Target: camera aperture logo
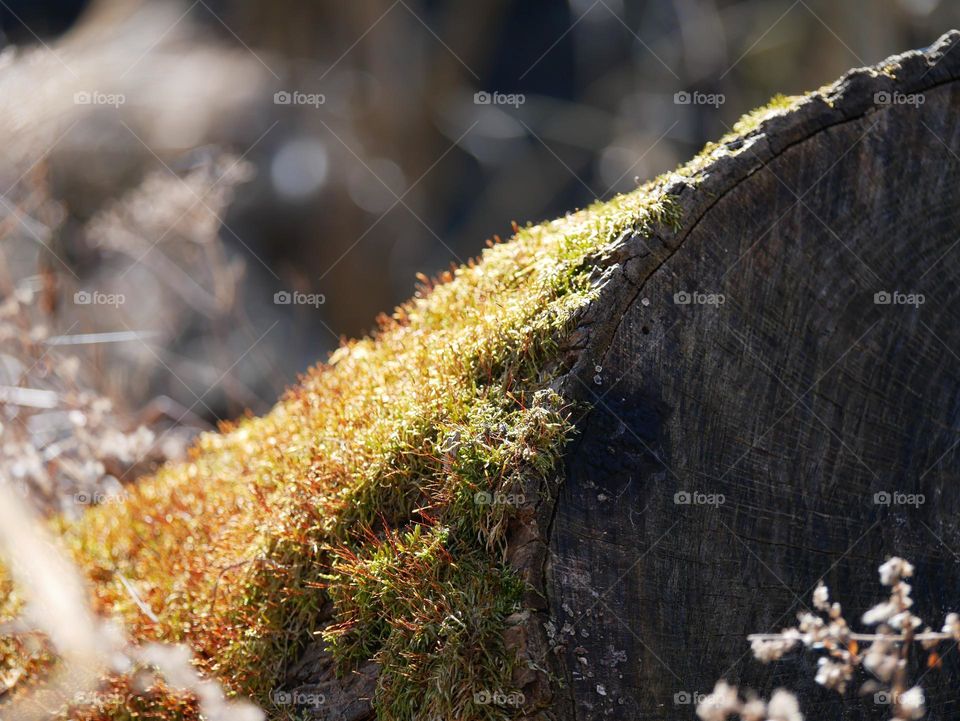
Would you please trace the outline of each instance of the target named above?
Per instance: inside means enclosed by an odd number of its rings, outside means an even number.
[[[525,95],[520,93],[506,93],[498,92],[479,91],[474,94],[474,105],[507,105],[517,108],[525,103]]]
[[[474,694],[474,702],[478,705],[493,705],[503,707],[510,707],[517,708],[522,707],[525,702],[525,697],[523,693],[519,691],[506,692],[499,690],[483,690]]]
[[[698,491],[679,491],[674,494],[673,500],[675,505],[685,505],[708,506],[718,507],[725,504],[726,500],[724,494],[718,493],[705,493]]]
[[[116,308],[125,303],[125,295],[120,293],[105,293],[98,291],[89,291],[81,290],[74,293],[74,303],[77,305],[100,305],[111,306]]]
[[[280,105],[303,106],[310,106],[318,108],[326,102],[325,95],[320,93],[306,93],[299,91],[288,91],[282,90],[274,93],[274,105]]]
[[[680,305],[710,305],[719,306],[724,304],[726,300],[725,295],[720,293],[708,293],[697,291],[679,291],[673,295],[674,303]]]
[[[324,294],[310,294],[297,291],[279,291],[274,294],[274,304],[279,305],[301,305],[310,306],[317,308],[325,303],[326,299]]]
[[[921,293],[906,293],[895,290],[893,291],[880,291],[874,294],[874,303],[877,305],[912,305],[918,307],[925,303],[925,296]]]
[[[911,506],[915,508],[925,504],[925,495],[918,493],[904,493],[897,491],[881,491],[874,494],[873,499],[874,504],[880,506]]]
[[[718,108],[725,103],[725,95],[720,93],[706,93],[699,91],[680,91],[674,94],[674,104],[679,105],[696,105],[711,106]]]
[[[98,91],[79,91],[74,93],[74,104],[79,105],[108,106],[118,108],[126,102],[125,94],[116,93],[106,93]]]

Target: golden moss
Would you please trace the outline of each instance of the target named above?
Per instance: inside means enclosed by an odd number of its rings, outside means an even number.
[[[421,287],[415,298],[382,320],[375,336],[343,345],[326,364],[310,370],[265,417],[246,419],[200,439],[188,462],[169,466],[132,487],[123,504],[93,508],[77,524],[59,529],[70,551],[92,581],[97,611],[121,618],[135,640],[188,641],[204,671],[217,675],[233,692],[250,695],[267,707],[287,665],[320,630],[342,667],[373,657],[383,664],[376,701],[381,719],[413,719],[419,714],[458,719],[505,718],[507,709],[473,703],[475,691],[509,687],[513,662],[502,649],[503,619],[517,608],[523,590],[503,562],[503,534],[510,505],[477,503],[478,494],[510,493],[524,474],[550,474],[571,431],[564,400],[545,390],[556,345],[595,293],[588,279],[588,261],[628,231],[680,220],[663,191],[666,178],[555,221],[519,229],[510,242],[492,244],[478,260]],[[194,718],[193,706],[160,694],[137,703],[154,718]],[[734,132],[744,133],[797,100],[783,98],[739,122]],[[127,718],[130,712],[118,707],[82,711],[83,718]],[[158,619],[147,618],[120,580],[130,582]],[[26,665],[10,648],[0,650],[0,669]],[[334,624],[320,629],[320,613],[327,597],[334,603]],[[687,177],[703,166],[702,157],[687,166]]]
[[[327,364],[313,369],[264,418],[251,418],[200,439],[188,463],[169,466],[132,487],[123,504],[93,508],[77,524],[60,529],[69,549],[92,580],[99,612],[122,617],[133,638],[190,642],[202,666],[234,690],[267,703],[285,668],[317,630],[325,593],[335,601],[335,623],[325,636],[344,665],[373,656],[386,663],[377,702],[383,718],[412,718],[414,690],[419,706],[460,718],[496,717],[502,709],[473,706],[473,691],[509,685],[510,660],[470,661],[476,649],[498,649],[503,617],[513,610],[522,590],[502,563],[503,505],[475,503],[475,494],[508,490],[521,473],[548,473],[569,432],[562,401],[544,391],[543,364],[579,309],[592,297],[584,260],[628,229],[661,220],[668,207],[649,187],[543,225],[521,229],[510,243],[493,244],[479,260],[425,286],[370,338],[345,344]],[[156,622],[144,615],[120,579],[127,579],[156,615]],[[423,678],[445,676],[446,688],[424,698]],[[459,617],[469,631],[458,631],[449,625]]]

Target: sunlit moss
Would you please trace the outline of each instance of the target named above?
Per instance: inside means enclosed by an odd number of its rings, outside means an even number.
[[[478,494],[511,494],[526,474],[550,475],[572,431],[566,400],[547,390],[559,343],[597,293],[588,276],[595,258],[630,229],[640,232],[680,223],[679,210],[663,190],[672,175],[552,222],[516,229],[512,241],[491,243],[479,259],[422,285],[413,300],[394,311],[371,337],[345,344],[324,364],[310,370],[265,417],[246,419],[200,438],[188,462],[168,466],[133,486],[123,504],[93,508],[74,525],[58,524],[68,548],[92,581],[97,611],[120,617],[136,640],[187,641],[195,650],[202,669],[219,677],[233,692],[249,695],[268,707],[285,669],[320,630],[343,670],[372,657],[382,665],[376,702],[380,719],[446,718],[467,720],[509,717],[510,709],[473,702],[476,691],[509,688],[514,662],[501,643],[505,617],[519,608],[523,589],[504,561],[504,531],[513,509],[509,503],[478,503]],[[151,718],[193,718],[192,706],[159,694],[145,701]],[[780,98],[737,123],[735,133],[747,133],[772,114],[791,107],[796,99]],[[130,713],[118,707],[84,711],[84,718],[128,718]],[[145,615],[120,579],[127,579],[157,619]],[[321,630],[321,610],[328,598],[333,602],[333,624]],[[24,663],[7,648],[6,668]],[[692,177],[704,161],[690,163],[685,174]]]
[[[690,161],[681,166],[676,172],[685,177],[694,177],[719,155],[730,153],[735,155],[744,145],[741,141],[762,126],[765,121],[794,109],[814,93],[803,95],[788,96],[780,94],[776,95],[766,104],[757,108],[742,116],[720,140],[707,143],[703,149]]]

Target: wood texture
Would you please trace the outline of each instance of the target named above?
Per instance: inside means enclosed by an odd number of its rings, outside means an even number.
[[[726,150],[697,186],[678,179],[672,191],[683,209],[682,227],[625,239],[613,262],[599,270],[604,291],[582,321],[573,367],[560,384],[563,391],[591,407],[579,420],[580,438],[568,453],[565,478],[546,494],[536,522],[543,540],[545,607],[526,624],[530,645],[551,650],[540,660],[556,677],[545,719],[695,719],[694,694],[707,693],[721,676],[767,693],[780,684],[798,689],[807,719],[887,718],[890,710],[850,692],[846,701],[814,684],[812,663],[793,661],[765,667],[751,658],[745,636],[792,625],[797,611],[807,607],[817,579],[824,578],[853,620],[884,595],[875,570],[887,555],[903,555],[917,563],[917,614],[939,628],[946,612],[960,606],[960,305],[960,50],[960,33],[951,33],[929,50],[893,59],[895,79],[875,70],[853,71],[829,92],[772,121]],[[960,718],[956,649],[942,670],[924,676],[932,718]],[[923,294],[923,305],[875,303],[875,293]],[[899,497],[884,505],[885,494],[923,494],[922,505]],[[706,302],[676,303],[677,293],[704,294]],[[705,495],[685,504],[683,493]]]

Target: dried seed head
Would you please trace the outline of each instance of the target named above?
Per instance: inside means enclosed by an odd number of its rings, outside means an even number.
[[[824,585],[822,581],[819,581],[817,586],[813,593],[813,604],[816,609],[824,612],[828,611],[830,607],[829,602],[829,595],[828,588]]]
[[[960,641],[960,617],[957,613],[951,612],[946,617],[943,632],[952,635],[954,639]]]
[[[892,586],[903,578],[908,578],[912,576],[914,571],[914,566],[904,559],[897,557],[893,557],[879,567],[880,580],[882,585],[888,586]]]
[[[919,686],[915,686],[901,694],[897,700],[896,718],[908,721],[913,721],[922,718],[925,713],[925,698],[923,690]]]
[[[804,721],[804,718],[799,709],[799,705],[795,696],[791,693],[782,689],[778,689],[774,693],[769,702],[767,711],[768,715],[768,721]]]
[[[730,714],[738,713],[741,708],[741,703],[739,699],[736,686],[731,686],[722,680],[716,683],[713,691],[700,702],[697,707],[697,714],[701,721],[725,721]]]
[[[754,639],[751,643],[751,649],[755,658],[763,663],[768,663],[779,660],[784,655],[792,649],[802,640],[801,635],[796,629],[785,629],[781,634],[779,638],[773,639]]]

